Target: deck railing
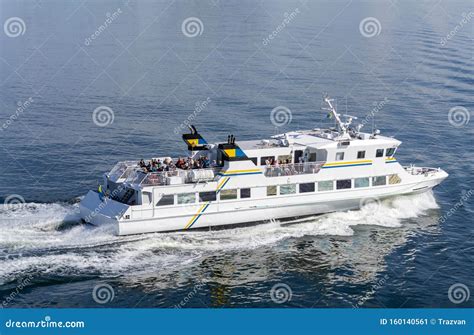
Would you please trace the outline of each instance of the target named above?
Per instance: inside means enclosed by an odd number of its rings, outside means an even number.
[[[113,181],[116,181],[121,178],[127,178],[128,174],[129,173],[134,169],[132,168],[137,166],[137,162],[135,161],[121,161],[116,164],[109,173],[109,179]]]
[[[310,162],[306,163],[284,164],[277,166],[269,166],[265,167],[264,174],[267,177],[272,177],[287,176],[303,174],[314,174],[319,172],[322,166],[326,162]]]
[[[191,170],[176,169],[169,171],[151,172],[147,173],[140,169],[135,169],[127,178],[125,182],[133,185],[148,186],[170,185],[175,184],[194,183],[213,180],[221,168],[207,168],[205,169],[189,169]]]
[[[402,167],[409,173],[413,175],[418,175],[423,174],[427,175],[436,173],[437,172],[441,169],[437,168],[424,167],[406,166]]]

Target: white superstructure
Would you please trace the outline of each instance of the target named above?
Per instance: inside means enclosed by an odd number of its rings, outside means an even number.
[[[329,112],[336,122],[336,128],[294,131],[274,136],[269,140],[237,141],[230,135],[225,143],[208,144],[192,126],[190,134],[182,135],[194,159],[202,158],[210,166],[192,169],[175,167],[177,159],[162,157],[152,159],[159,162],[157,171],[141,167],[137,161],[120,162],[106,175],[98,191],[89,191],[80,204],[81,216],[87,222],[97,225],[110,223],[116,225],[118,235],[193,229],[250,222],[255,222],[356,209],[368,201],[430,190],[449,175],[439,168],[401,166],[394,156],[401,142],[393,138],[380,135],[378,130],[373,133],[362,133],[359,128],[350,126],[354,117],[348,116],[345,122],[332,106],[332,100],[325,97]]]

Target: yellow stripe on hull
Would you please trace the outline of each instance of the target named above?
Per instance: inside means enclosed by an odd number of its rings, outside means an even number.
[[[184,229],[188,229],[194,222],[199,215],[200,213],[201,215],[201,213],[208,203],[204,203],[206,204],[203,204],[195,215],[191,218],[187,224]]]
[[[372,163],[372,160],[361,160],[359,161],[341,162],[339,162],[325,163],[324,166],[336,166],[341,165],[358,164],[365,164]]]

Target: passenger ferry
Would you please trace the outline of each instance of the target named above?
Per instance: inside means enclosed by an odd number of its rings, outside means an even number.
[[[237,141],[232,134],[222,143],[209,144],[192,125],[191,132],[182,136],[191,154],[187,161],[169,157],[156,157],[149,161],[120,161],[105,175],[97,190],[90,190],[80,203],[81,218],[86,222],[96,225],[113,224],[118,235],[187,230],[199,228],[265,221],[356,209],[361,207],[368,199],[377,199],[428,191],[444,180],[449,175],[440,168],[402,166],[394,157],[401,142],[391,137],[382,136],[378,130],[368,133],[360,132],[362,125],[352,126],[354,117],[337,113],[332,99],[324,97],[330,115],[336,122],[335,128],[292,131],[261,140]]]

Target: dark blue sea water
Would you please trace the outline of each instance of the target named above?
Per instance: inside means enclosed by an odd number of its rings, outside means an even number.
[[[14,1],[0,0],[0,70],[0,194],[3,202],[23,198],[27,203],[0,207],[0,299],[4,307],[277,307],[472,307],[474,246],[473,241],[473,120],[468,121],[473,112],[474,8],[473,1],[325,1]],[[368,121],[364,129],[376,128],[403,141],[396,158],[403,163],[444,168],[451,176],[432,193],[388,201],[375,211],[365,209],[310,218],[285,225],[275,221],[256,226],[208,232],[174,233],[116,237],[108,227],[95,228],[79,223],[77,202],[116,161],[161,155],[184,155],[186,148],[174,130],[189,117],[208,141],[224,141],[230,132],[240,139],[264,138],[283,131],[330,125],[320,107],[325,91],[337,99],[338,109]],[[271,110],[280,105],[291,110],[292,122],[276,130],[270,119]],[[109,107],[114,115],[103,128],[94,123],[93,111],[101,106]],[[197,31],[182,29],[183,21],[193,16]],[[207,106],[195,113],[196,105],[209,99]],[[94,296],[94,289],[112,294]]]

